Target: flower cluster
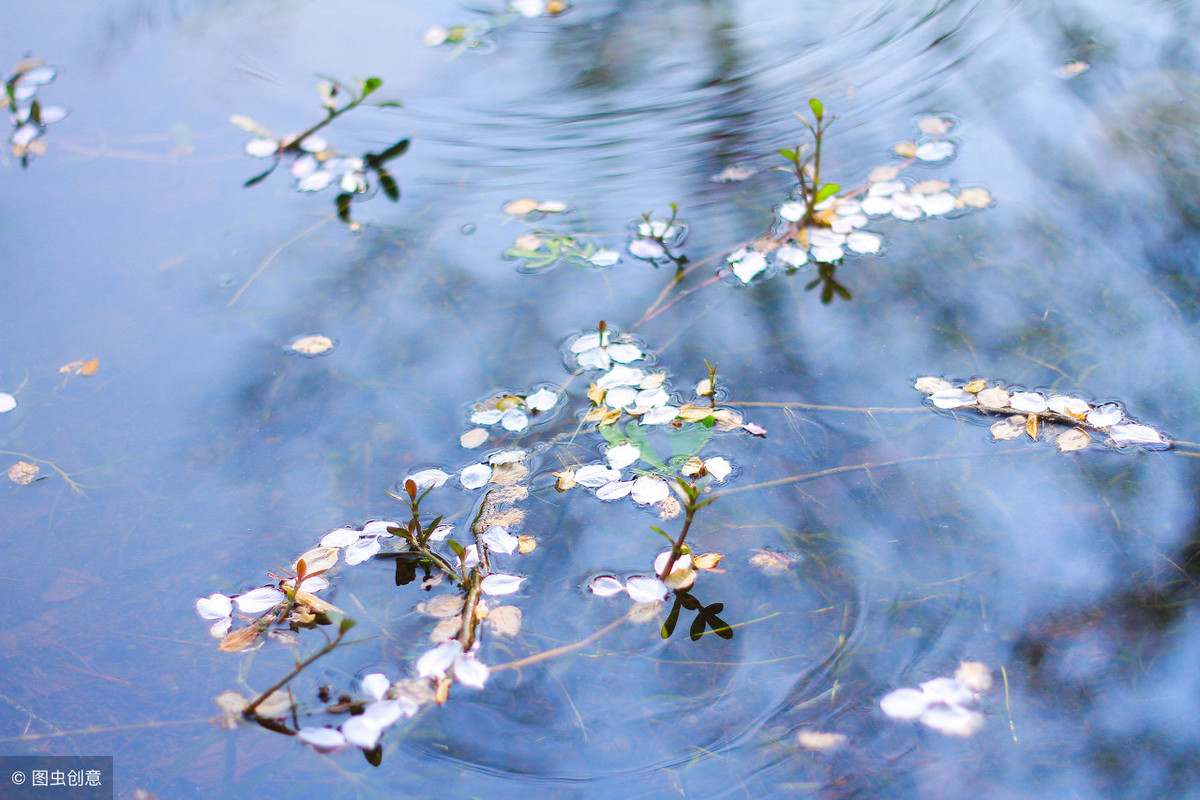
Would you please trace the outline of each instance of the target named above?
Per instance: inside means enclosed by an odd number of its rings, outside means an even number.
[[[1014,387],[1006,388],[998,383],[989,388],[986,380],[978,379],[959,386],[938,377],[924,377],[917,380],[915,388],[928,396],[928,402],[936,408],[947,410],[970,409],[985,414],[1005,416],[990,427],[995,440],[1006,440],[1028,435],[1031,439],[1048,438],[1051,432],[1056,432],[1055,443],[1063,453],[1088,448],[1094,434],[1106,436],[1109,443],[1117,447],[1138,447],[1146,449],[1167,449],[1172,444],[1157,428],[1138,422],[1128,415],[1121,403],[1114,401],[1097,403],[1066,394],[1024,390]],[[1072,426],[1063,432],[1062,426]]]
[[[297,735],[301,741],[322,752],[330,752],[339,750],[349,745],[368,750],[376,746],[383,732],[394,725],[402,718],[412,718],[420,707],[412,698],[402,693],[392,691],[392,686],[388,678],[382,673],[372,673],[363,677],[361,684],[362,691],[369,699],[361,704],[361,713],[350,717],[337,728],[312,726],[300,728]]]
[[[56,68],[44,65],[40,59],[26,59],[15,66],[14,74],[5,82],[6,103],[14,129],[9,138],[13,154],[21,159],[22,166],[27,167],[31,156],[44,154],[47,149],[43,137],[47,126],[66,117],[69,112],[61,106],[43,106],[37,96],[41,87],[53,82],[57,73]]]
[[[518,19],[531,19],[543,17],[557,17],[569,10],[570,6],[563,0],[510,0],[504,11],[494,13],[489,21],[472,25],[458,25],[449,27],[435,26],[426,30],[422,36],[422,41],[426,46],[435,47],[445,44],[455,45],[458,50],[489,50],[492,44],[489,37],[492,32]]]
[[[967,737],[979,732],[984,723],[984,715],[974,707],[981,693],[988,691],[993,685],[992,673],[987,666],[979,662],[963,661],[953,677],[938,677],[920,684],[920,688],[900,688],[889,693],[880,700],[880,709],[890,718],[905,720],[918,720],[923,724],[944,734]]]
[[[527,395],[504,394],[486,399],[475,405],[470,415],[470,422],[476,425],[485,426],[498,425],[505,430],[514,433],[521,433],[528,429],[531,423],[530,417],[536,417],[553,409],[562,397],[560,393],[547,387],[542,387]]]

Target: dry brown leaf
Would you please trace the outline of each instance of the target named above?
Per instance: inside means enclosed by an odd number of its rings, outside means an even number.
[[[224,636],[219,645],[219,650],[225,652],[240,652],[256,646],[260,643],[262,633],[257,624],[252,624],[233,631]]]
[[[13,482],[22,485],[27,485],[33,482],[36,478],[40,468],[36,465],[20,460],[9,468],[8,473],[9,479]]]
[[[953,124],[953,120],[934,116],[920,118],[917,123],[917,127],[921,132],[931,136],[940,136],[948,133]]]
[[[519,554],[527,554],[534,551],[537,547],[537,543],[534,537],[527,535],[518,536],[518,545],[517,550]]]
[[[981,379],[980,379],[969,382],[963,386],[963,390],[969,393],[977,394],[986,388],[986,381]]]
[[[981,208],[989,206],[993,203],[993,198],[987,190],[982,188],[966,188],[961,190],[956,200],[956,207],[960,208],[971,207]]]
[[[430,632],[429,637],[432,642],[439,644],[455,639],[461,631],[462,623],[462,617],[460,615],[449,618],[441,619]]]
[[[485,622],[485,626],[492,634],[502,636],[516,636],[521,629],[523,617],[521,609],[515,606],[500,606],[491,610]]]
[[[335,613],[344,615],[341,609],[310,592],[305,591],[302,589],[295,594],[296,602],[306,607],[316,614],[324,614]]]
[[[293,706],[293,699],[291,693],[286,690],[276,690],[266,697],[255,709],[257,715],[270,718],[283,716]]]
[[[303,553],[292,566],[292,572],[297,571],[299,561],[303,560],[305,564],[305,575],[313,575],[331,568],[336,564],[338,557],[338,549],[329,547],[317,547]]]
[[[94,375],[97,372],[99,365],[98,359],[90,359],[83,364],[79,371],[79,375],[88,376]]]
[[[487,430],[483,428],[476,428],[462,434],[460,438],[460,443],[463,448],[472,449],[484,444],[487,440],[489,435]]]
[[[507,203],[503,208],[503,213],[513,216],[522,216],[536,210],[538,206],[538,201],[531,198],[520,198]]]
[[[729,431],[738,429],[742,427],[744,420],[740,413],[729,409],[716,409],[712,411],[712,415],[716,423],[715,427],[719,431]]]
[[[725,554],[713,553],[706,553],[693,557],[693,564],[697,569],[706,570],[712,570],[716,568],[719,563],[723,560]]]
[[[488,508],[479,516],[479,523],[485,531],[488,527],[496,526],[511,528],[521,524],[525,517],[525,511],[518,508],[508,508],[504,509]]]
[[[449,618],[459,614],[464,604],[464,599],[458,594],[441,594],[432,597],[418,604],[416,610],[420,613],[439,619]]]
[[[673,496],[669,496],[658,504],[659,508],[659,518],[663,520],[668,520],[676,518],[682,511],[682,506],[679,500]]]
[[[899,168],[891,165],[880,166],[873,169],[868,173],[867,180],[870,183],[893,181],[899,174]]]
[[[1081,428],[1074,428],[1060,434],[1056,439],[1056,444],[1060,452],[1071,452],[1085,449],[1090,445],[1090,436],[1087,431]]]
[[[449,693],[452,683],[452,678],[446,677],[438,681],[434,696],[434,700],[439,706],[445,703],[448,698]]]
[[[995,387],[978,392],[977,401],[982,407],[996,409],[1006,408],[1010,405],[1011,396],[1008,391],[1000,387]]]
[[[595,422],[602,425],[609,413],[609,409],[602,405],[600,405],[591,409],[583,418],[585,422]]]
[[[592,404],[598,406],[602,406],[606,390],[598,388],[595,383],[592,383],[587,392],[587,397]]]
[[[809,730],[800,730],[797,735],[797,741],[800,746],[813,751],[829,751],[839,748],[848,740],[844,734]]]
[[[932,195],[944,191],[950,187],[950,184],[944,181],[929,179],[917,183],[910,187],[909,192],[914,194],[923,195]]]
[[[1025,422],[1025,431],[1032,440],[1036,441],[1039,433],[1039,417],[1033,413],[1027,415]]]
[[[689,422],[697,422],[708,418],[714,414],[711,408],[703,406],[696,406],[689,404],[685,404],[680,409],[677,415],[678,418]]]
[[[681,473],[684,477],[691,477],[700,473],[705,469],[703,460],[697,456],[692,456],[680,467]]]
[[[749,558],[749,563],[765,574],[774,574],[789,570],[791,566],[792,559],[785,555],[774,551],[756,549],[754,554]]]
[[[218,695],[214,700],[216,704],[221,710],[231,714],[240,714],[246,707],[250,701],[237,692],[232,690],[228,690]]]
[[[529,474],[529,470],[525,465],[515,462],[499,465],[494,468],[490,481],[500,486],[507,486],[518,483],[526,479]]]
[[[1025,418],[1018,416],[1011,416],[993,423],[990,427],[990,431],[994,441],[1017,439],[1024,431]]]

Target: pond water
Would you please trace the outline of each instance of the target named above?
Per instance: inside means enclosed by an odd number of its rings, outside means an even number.
[[[44,128],[45,154],[0,161],[0,391],[17,403],[0,417],[2,465],[36,465],[36,480],[0,486],[4,546],[0,754],[114,755],[117,797],[795,797],[1195,797],[1200,771],[1197,476],[1195,416],[1200,403],[1200,10],[1192,3],[1126,2],[583,2],[559,15],[501,17],[449,3],[108,0],[80,6],[59,0],[6,7],[0,52],[12,65],[31,55],[58,69],[36,96],[70,114]],[[328,754],[249,722],[222,728],[214,698],[228,689],[255,698],[327,641],[317,629],[239,653],[220,652],[194,601],[263,587],[332,530],[410,515],[388,492],[422,469],[458,470],[514,446],[526,449],[517,533],[537,541],[532,553],[491,556],[495,571],[524,577],[518,592],[488,600],[523,612],[515,636],[480,630],[478,660],[496,668],[482,690],[455,683],[446,697],[383,732],[376,767],[353,745]],[[603,322],[648,354],[631,366],[663,374],[676,407],[717,367],[717,403],[767,432],[713,430],[699,455],[733,465],[687,532],[694,552],[725,555],[691,590],[734,634],[688,637],[696,611],[684,609],[670,639],[659,634],[673,599],[642,623],[624,621],[632,598],[590,592],[597,576],[644,576],[683,523],[627,498],[603,502],[586,486],[556,491],[556,473],[603,462],[609,443],[586,421],[588,384],[604,373],[579,368],[571,344]],[[880,254],[845,254],[835,278],[853,297],[822,300],[816,268],[770,269],[745,282],[730,273],[729,253],[772,229],[797,180],[777,151],[809,140],[810,97],[836,118],[822,138],[821,177],[850,194],[877,166],[905,166],[901,181],[945,180],[951,193],[985,189],[989,201],[914,221],[873,215]],[[347,717],[323,714],[318,687],[360,698],[362,677],[413,678],[437,622],[415,606],[453,587],[396,586],[396,558],[334,567],[322,596],[358,622],[351,640],[296,677],[286,727],[338,726]],[[290,157],[258,185],[242,185],[271,164],[243,152],[252,135],[228,122],[242,114],[277,132],[299,131],[323,119],[318,77],[383,80],[375,94],[320,132],[344,155],[378,154],[407,137],[410,149],[385,164],[402,191],[353,203],[354,230],[335,216],[335,189],[297,192]],[[1061,453],[1045,435],[993,441],[994,414],[935,409],[913,383],[925,375],[1113,403],[1175,442],[1170,449],[1107,446],[1098,428],[1084,451]],[[993,685],[967,702],[970,737],[886,715],[879,702],[894,690],[953,675],[962,661],[983,663]],[[682,282],[626,249],[642,215],[669,219],[671,203],[688,226]],[[459,444],[481,402],[548,387],[558,399],[519,431],[492,424],[478,449]],[[611,266],[505,258],[519,236],[539,232],[622,254]],[[456,476],[424,498],[423,520],[444,514],[464,545],[486,489],[464,489]],[[691,454],[703,424],[651,437],[659,457]],[[430,28],[471,25],[480,47],[423,44]],[[950,158],[910,161],[893,151],[901,141],[950,143]],[[287,346],[306,333],[331,337],[332,352],[307,359]],[[518,198],[565,203],[566,212],[505,213]]]

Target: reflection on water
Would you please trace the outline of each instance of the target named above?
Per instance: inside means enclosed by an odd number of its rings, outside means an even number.
[[[3,489],[6,684],[0,691],[3,752],[114,754],[122,795],[426,794],[442,782],[464,796],[997,796],[1186,794],[1196,779],[1194,582],[1196,349],[1196,11],[1181,5],[860,2],[786,9],[755,2],[590,4],[496,29],[486,54],[423,46],[422,34],[466,15],[447,3],[403,10],[370,0],[343,7],[113,2],[72,10],[73,26],[50,25],[55,3],[9,8],[1,38],[11,63],[32,52],[58,67],[52,101],[72,110],[28,169],[7,154],[0,209],[3,348],[0,387],[17,405],[0,415],[1,466],[36,464],[43,479]],[[218,653],[191,608],[196,597],[248,592],[330,531],[403,513],[384,490],[414,471],[473,463],[459,442],[479,407],[566,383],[561,343],[601,321],[637,334],[682,395],[717,367],[718,398],[769,432],[716,438],[705,453],[737,466],[687,536],[697,553],[724,553],[718,570],[702,574],[665,641],[661,623],[624,624],[559,656],[502,671],[386,732],[378,768],[350,750],[325,756],[266,729],[216,727],[213,698],[228,688],[253,696],[295,666],[285,643],[244,654]],[[964,217],[890,226],[882,253],[840,262],[835,277],[854,300],[823,305],[807,285],[820,271],[743,286],[711,279],[732,250],[770,230],[795,178],[771,169],[797,140],[794,115],[814,96],[840,118],[826,138],[821,179],[851,187],[884,161],[913,121],[954,111],[955,160],[914,175],[988,190],[996,205]],[[649,526],[680,532],[628,498],[609,502],[553,487],[565,466],[606,463],[612,442],[581,432],[564,462],[550,449],[534,454],[522,528],[538,545],[516,561],[521,634],[486,639],[482,660],[495,666],[582,642],[627,614],[633,598],[590,593],[596,576],[645,577],[665,543]],[[246,112],[276,130],[308,117],[314,75],[380,76],[402,110],[358,112],[336,122],[347,152],[381,153],[411,132],[412,149],[393,164],[404,199],[355,207],[356,234],[283,182],[242,189],[248,163],[229,115]],[[1178,441],[1172,451],[1059,451],[1020,437],[1006,441],[922,407],[912,382],[923,376],[1002,376],[1007,386],[1113,404]],[[430,643],[421,576],[398,587],[394,561],[378,557],[336,574],[327,596],[373,638],[329,654],[296,682],[307,712],[322,688],[355,693],[365,675],[408,678]],[[878,703],[891,691],[952,675],[963,661],[986,663],[997,686],[980,697],[983,729],[966,739],[886,717]],[[532,227],[620,253],[620,262],[521,274],[504,254]],[[685,282],[629,254],[630,221],[666,220],[672,203],[688,224]],[[541,428],[486,424],[499,449],[580,424],[564,412]],[[448,487],[428,510],[469,525],[475,495]],[[518,197],[564,203],[566,216],[535,220],[504,211]],[[322,359],[290,356],[284,346],[316,332],[338,345]],[[95,375],[59,375],[58,367],[93,358]],[[712,634],[714,615],[734,631],[730,640]],[[712,181],[732,166],[744,180]],[[322,645],[300,637],[301,658]]]

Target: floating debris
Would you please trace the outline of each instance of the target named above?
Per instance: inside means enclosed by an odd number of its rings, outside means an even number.
[[[989,690],[992,685],[991,670],[981,663],[963,661],[953,677],[939,677],[920,684],[920,688],[900,688],[889,693],[880,700],[880,707],[884,714],[894,719],[915,720],[944,734],[966,737],[976,734],[983,727],[985,720],[983,713],[973,707],[977,702],[980,694]]]
[[[1163,450],[1171,447],[1171,442],[1157,429],[1129,417],[1121,403],[1113,401],[1094,403],[1083,398],[1057,393],[1023,390],[998,383],[987,389],[987,381],[979,379],[957,386],[942,378],[922,376],[913,387],[927,395],[928,403],[941,410],[972,410],[985,415],[1002,415],[1006,417],[994,423],[990,429],[994,440],[1012,440],[1025,435],[1035,441],[1053,438],[1061,453],[1086,449],[1096,436],[1117,448],[1135,447],[1146,450]]]
[[[48,149],[43,137],[48,126],[65,118],[69,113],[64,107],[43,105],[38,97],[41,88],[53,82],[57,75],[57,68],[45,65],[41,58],[27,58],[14,66],[14,73],[5,82],[5,105],[9,111],[14,128],[9,140],[12,154],[21,160],[22,167],[26,169],[33,156],[45,154]]]

